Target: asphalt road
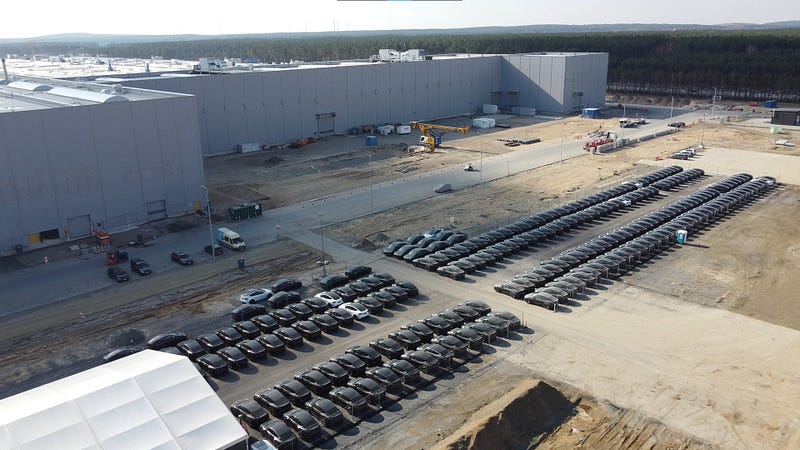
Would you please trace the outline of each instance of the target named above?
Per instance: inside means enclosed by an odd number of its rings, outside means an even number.
[[[478,168],[478,172],[465,172],[461,165],[326,196],[322,195],[317,199],[272,210],[262,218],[236,224],[233,228],[242,235],[251,247],[275,240],[278,234],[304,241],[315,246],[319,240],[304,235],[310,230],[360,217],[375,211],[387,210],[435,195],[453,195],[433,193],[434,186],[444,183],[449,183],[457,190],[529,170],[562,160],[587,155],[582,148],[583,141],[566,141],[562,144],[554,144],[487,158],[477,158],[473,165]],[[116,283],[107,278],[103,254],[57,261],[34,267],[0,273],[0,290],[4,299],[0,305],[0,318],[39,308],[92,292],[113,287]],[[193,229],[185,232],[166,235],[149,248],[132,249],[129,253],[131,257],[142,257],[152,265],[155,273],[182,269],[169,260],[169,253],[177,249],[189,252],[198,263],[210,261],[210,257],[200,250],[210,239],[208,229]],[[680,120],[690,122],[702,117],[700,112],[685,113],[670,119],[668,108],[660,110],[653,108],[649,117],[666,117],[662,119],[651,119],[647,125],[622,130],[623,137],[632,139],[664,130],[667,122]],[[247,253],[232,255],[229,250],[217,264],[228,264],[235,269],[239,257],[247,258]],[[134,274],[132,282],[145,284],[147,279],[139,280]],[[338,260],[345,260],[338,255],[333,254]]]

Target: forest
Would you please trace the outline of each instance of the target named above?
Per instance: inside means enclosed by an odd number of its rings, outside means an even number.
[[[691,93],[717,88],[731,92],[764,92],[800,95],[800,29],[761,31],[705,31],[570,33],[414,35],[387,34],[383,35],[262,38],[219,38],[186,41],[144,42],[98,46],[64,43],[36,43],[36,53],[61,54],[101,54],[113,57],[149,58],[154,55],[169,59],[195,60],[204,56],[254,58],[264,63],[296,61],[324,61],[368,58],[382,48],[393,48],[401,51],[413,48],[423,48],[430,54],[457,53],[504,53],[589,51],[609,53],[609,87],[617,89],[646,86]],[[0,54],[27,54],[30,49],[29,44],[2,44]]]

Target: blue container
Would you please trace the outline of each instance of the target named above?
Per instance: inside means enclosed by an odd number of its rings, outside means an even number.
[[[775,100],[768,100],[764,102],[764,107],[767,108],[777,108],[778,106],[778,102]]]
[[[367,136],[366,139],[366,145],[369,146],[375,146],[378,144],[378,140],[377,136]]]
[[[688,236],[688,232],[685,230],[678,230],[676,233],[676,239],[677,243],[681,244],[685,244]]]

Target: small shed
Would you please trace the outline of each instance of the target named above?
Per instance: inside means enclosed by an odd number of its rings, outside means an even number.
[[[771,124],[777,125],[800,126],[800,109],[781,108],[773,110],[773,114]]]
[[[593,107],[595,108],[583,108],[582,111],[581,115],[584,117],[591,118],[595,119],[600,118],[601,112],[600,108]]]

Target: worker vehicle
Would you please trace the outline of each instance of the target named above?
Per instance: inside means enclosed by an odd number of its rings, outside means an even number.
[[[469,127],[456,127],[421,123],[421,122],[412,121],[409,125],[413,128],[419,129],[421,133],[419,144],[424,147],[426,152],[432,153],[438,145],[436,141],[441,142],[441,136],[448,131],[456,131],[466,135],[469,131]],[[434,131],[435,130],[440,130],[440,132]]]
[[[222,245],[227,247],[233,250],[242,251],[246,250],[246,245],[244,241],[239,234],[227,228],[220,228],[216,230],[216,238],[218,242]]]
[[[107,252],[106,264],[109,266],[117,265],[121,262],[128,260],[128,256],[127,252],[116,250]]]

